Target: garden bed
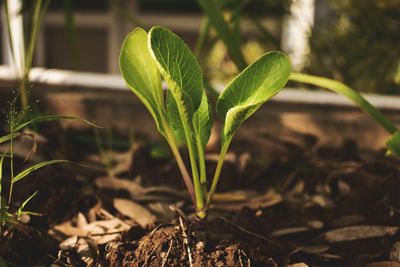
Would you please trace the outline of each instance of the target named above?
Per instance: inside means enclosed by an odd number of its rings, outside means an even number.
[[[371,120],[357,108],[329,93],[293,92],[279,96],[264,106],[240,129],[227,157],[215,202],[207,222],[194,219],[193,208],[173,159],[165,153],[165,147],[157,135],[150,117],[130,91],[125,90],[85,88],[77,85],[67,87],[36,84],[32,90],[33,98],[40,100],[37,104],[44,113],[77,115],[108,128],[98,131],[102,145],[95,141],[94,130],[79,122],[47,123],[41,130],[43,138],[39,140],[38,149],[31,161],[61,157],[90,167],[70,165],[51,166],[38,172],[22,182],[16,190],[16,199],[22,199],[38,189],[38,195],[30,202],[29,210],[44,214],[39,217],[30,217],[30,223],[17,229],[11,242],[0,253],[13,266],[47,264],[70,265],[77,266],[97,263],[116,266],[164,266],[188,265],[189,254],[196,266],[281,266],[304,263],[296,266],[359,266],[378,261],[399,261],[399,238],[400,204],[398,196],[400,188],[400,161],[384,156],[383,145],[387,135]],[[218,134],[214,134],[207,148],[207,164],[211,173],[215,167],[218,150]],[[384,113],[396,123],[400,123],[399,100],[392,98],[393,106],[381,106]],[[9,90],[13,83],[4,83],[1,87],[1,102],[10,99]],[[21,142],[20,166],[24,166],[24,152],[29,145]],[[109,152],[108,143],[111,138],[113,146]],[[379,97],[371,100],[379,102]]]

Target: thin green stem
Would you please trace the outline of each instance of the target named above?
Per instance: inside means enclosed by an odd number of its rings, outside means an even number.
[[[37,39],[41,24],[42,24],[43,18],[47,10],[48,6],[50,2],[49,0],[45,0],[44,5],[42,0],[37,0],[34,7],[32,19],[31,23],[32,27],[30,32],[29,39],[28,48],[25,55],[25,60],[23,70],[22,79],[20,82],[20,94],[22,107],[24,111],[28,109],[29,102],[27,90],[28,90],[30,82],[29,79],[29,74],[32,67],[33,57]]]
[[[170,147],[173,154],[176,160],[179,169],[181,173],[186,186],[188,190],[193,203],[196,205],[196,196],[192,180],[191,179],[190,175],[184,163],[180,153],[179,150],[178,146],[177,146],[171,130],[164,118],[163,121],[163,127],[165,131],[165,135],[164,136],[167,142]]]
[[[197,136],[196,141],[197,150],[198,154],[198,159],[200,174],[200,181],[201,189],[203,193],[203,197],[206,198],[207,192],[207,185],[206,170],[205,159],[205,155],[202,143],[199,137],[200,136]]]
[[[41,25],[45,14],[47,10],[48,6],[50,2],[49,0],[45,0],[44,4],[42,5],[43,1],[41,0],[37,0],[35,3],[33,15],[32,20],[32,26],[30,36],[27,53],[26,56],[25,71],[27,74],[30,70],[32,66],[33,57],[37,39],[40,28]]]
[[[1,211],[3,207],[2,198],[2,187],[3,169],[3,165],[4,159],[6,152],[5,152],[1,155],[0,162],[0,211]],[[0,226],[1,228],[1,223]]]
[[[390,121],[378,110],[372,105],[360,94],[351,88],[340,82],[326,78],[322,77],[316,76],[300,73],[292,73],[289,80],[313,85],[331,90],[348,98],[357,105],[371,117],[382,126],[385,130],[391,134],[394,134],[397,130],[396,126]]]
[[[14,171],[14,140],[13,136],[14,132],[14,123],[15,122],[11,121],[10,126],[10,130],[12,138],[11,137],[10,144],[10,187],[8,199],[8,206],[12,205],[11,204],[13,191]],[[13,118],[9,118],[12,120],[13,120]]]
[[[206,203],[206,209],[208,209],[212,201],[213,196],[215,193],[217,187],[221,172],[224,162],[226,154],[227,153],[230,142],[230,139],[229,141],[223,142],[223,143],[220,154],[216,169],[214,175],[212,182],[212,184],[209,192],[208,195]]]
[[[184,125],[185,134],[188,148],[190,161],[192,170],[192,174],[193,178],[195,192],[196,198],[196,204],[197,214],[200,218],[204,218],[206,215],[204,211],[204,200],[203,191],[201,187],[199,176],[199,173],[197,165],[196,158],[194,151],[193,144],[192,146],[191,134],[190,130],[185,127]]]
[[[27,93],[29,86],[29,72],[25,72],[23,75],[22,79],[19,82],[19,93],[23,110],[25,111],[27,110],[29,105],[28,92]]]
[[[1,213],[3,212],[3,203],[2,194],[3,170],[3,166],[4,158],[6,154],[6,152],[5,152],[1,155],[0,162],[0,240],[2,239],[3,235],[3,221],[1,217]]]

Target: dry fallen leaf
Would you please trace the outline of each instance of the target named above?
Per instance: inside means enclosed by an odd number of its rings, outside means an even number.
[[[96,185],[101,188],[106,188],[116,190],[127,190],[133,198],[134,196],[140,195],[144,193],[142,187],[138,182],[125,179],[116,178],[110,177],[106,176],[108,177],[100,177],[96,179]]]
[[[392,248],[390,254],[390,259],[397,262],[400,262],[400,241],[399,241],[395,243]]]
[[[283,236],[288,235],[301,233],[306,232],[311,230],[311,228],[309,227],[300,226],[298,227],[291,227],[279,229],[275,230],[270,233],[271,236]]]
[[[355,240],[362,239],[395,235],[398,231],[400,227],[380,226],[371,226],[365,225],[367,226],[355,226],[345,227],[329,231],[324,233],[321,237],[325,240],[332,243],[335,242],[339,242]]]
[[[303,246],[300,251],[313,254],[320,254],[325,252],[329,250],[330,248],[329,246],[323,245],[316,245],[312,246]]]
[[[297,263],[288,265],[288,267],[308,267],[308,265],[302,262],[301,263]]]
[[[344,227],[350,225],[354,225],[363,223],[366,219],[362,216],[359,214],[350,214],[342,216],[341,216],[335,219],[328,224],[333,228]]]
[[[78,238],[77,236],[73,236],[65,240],[59,245],[60,249],[65,250],[73,249],[74,250],[81,256],[82,261],[86,263],[88,267],[93,265],[94,260],[97,256],[98,255],[93,255],[92,250],[88,241],[83,238]]]
[[[141,177],[137,176],[134,181],[123,179],[111,177],[102,177],[96,179],[96,185],[101,188],[106,188],[116,190],[125,190],[129,192],[132,199],[143,201],[163,201],[168,200],[172,198],[174,199],[178,198],[180,199],[184,199],[189,197],[186,192],[182,192],[171,187],[165,186],[160,186],[142,187],[141,182],[140,184]]]
[[[104,244],[119,237],[121,232],[125,232],[129,230],[131,226],[118,218],[114,217],[106,220],[99,220],[85,225],[83,218],[82,220],[82,215],[77,214],[76,218],[73,220],[67,221],[55,226],[48,232],[54,237],[62,240],[66,237],[64,236],[71,237],[75,236],[80,237],[89,238],[97,244]],[[68,241],[62,245],[69,245],[73,240],[72,239]],[[79,226],[73,223],[74,220],[80,222]]]
[[[215,194],[216,198],[214,200],[214,204],[211,206],[216,209],[227,210],[239,210],[243,207],[246,206],[252,209],[264,208],[276,205],[282,201],[282,196],[279,194],[272,191],[269,191],[264,194],[260,195],[254,192],[248,191],[233,191],[235,192],[223,193]]]
[[[122,214],[136,221],[140,226],[144,228],[155,224],[156,218],[150,211],[141,205],[130,200],[126,199],[114,199],[113,204],[114,202],[114,207]]]

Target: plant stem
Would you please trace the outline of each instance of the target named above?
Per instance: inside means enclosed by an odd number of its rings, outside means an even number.
[[[293,81],[309,84],[324,88],[331,90],[348,98],[357,105],[371,117],[382,126],[385,130],[391,134],[394,134],[397,130],[396,126],[390,121],[378,110],[372,105],[360,94],[351,88],[340,82],[331,79],[300,73],[292,73],[289,80]]]
[[[21,79],[19,89],[23,111],[27,110],[29,105],[28,90],[30,82],[29,79],[29,74],[32,67],[33,57],[37,39],[41,23],[42,25],[43,18],[47,10],[50,1],[46,0],[42,6],[43,0],[37,0],[34,7],[31,24],[33,25],[30,32],[29,39],[28,48],[26,52],[23,66],[23,70]]]
[[[208,195],[206,203],[206,209],[208,209],[212,201],[212,199],[217,187],[221,172],[225,158],[230,142],[230,139],[229,141],[223,142],[223,143],[220,154],[216,169],[214,175],[212,182],[212,184],[209,192]]]
[[[28,109],[29,103],[28,95],[29,81],[29,72],[24,74],[22,78],[19,82],[19,93],[21,101],[21,103],[23,111],[25,111]]]
[[[205,155],[201,140],[200,139],[198,135],[197,134],[196,143],[197,148],[199,165],[200,173],[200,183],[201,189],[203,193],[203,197],[206,198],[207,192],[207,185],[206,172],[205,159]]]
[[[14,131],[14,121],[11,121],[10,124],[11,139],[10,142],[10,187],[8,199],[8,206],[10,206],[11,205],[13,190],[14,170],[14,147],[14,135],[13,137]],[[13,120],[13,118],[9,118],[12,120]],[[14,114],[11,115],[14,116]],[[15,108],[14,106],[13,109]],[[14,112],[13,110],[12,112]]]
[[[3,221],[1,217],[1,213],[3,212],[3,203],[2,194],[3,170],[3,165],[4,159],[6,152],[4,152],[1,157],[0,160],[0,242],[3,236]]]
[[[194,152],[193,146],[192,145],[192,141],[190,138],[191,135],[189,130],[184,127],[185,128],[185,132],[189,154],[190,161],[191,165],[194,184],[195,193],[196,197],[196,208],[198,217],[203,218],[207,215],[206,214],[204,210],[204,201],[203,190],[202,190],[199,178],[199,174],[196,159]]]
[[[174,139],[172,132],[168,125],[165,121],[165,119],[163,119],[163,126],[165,130],[165,137],[167,141],[176,160],[178,167],[179,168],[186,186],[188,190],[193,203],[196,205],[196,196],[192,180],[180,154],[178,147],[175,142]]]

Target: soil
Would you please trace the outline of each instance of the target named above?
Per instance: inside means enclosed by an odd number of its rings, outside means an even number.
[[[16,164],[19,169],[38,160],[61,158],[77,161],[81,166],[68,164],[48,166],[21,181],[15,189],[15,207],[37,190],[38,194],[26,208],[43,216],[27,216],[8,233],[0,247],[0,256],[10,266],[132,266],[368,266],[398,266],[400,261],[400,160],[385,156],[385,151],[359,151],[356,142],[346,139],[341,146],[319,145],[317,137],[284,130],[278,140],[270,136],[242,139],[233,144],[224,166],[218,194],[206,220],[197,220],[174,161],[168,154],[164,144],[147,141],[144,136],[135,136],[134,144],[129,144],[128,137],[114,133],[112,146],[107,143],[108,138],[103,136],[100,147],[91,133],[73,132],[60,136],[58,128],[40,129],[44,136],[34,156],[29,161],[24,161],[30,143],[19,142],[15,145],[21,152]],[[208,172],[212,173],[216,163],[216,147],[209,147],[207,157]]]

